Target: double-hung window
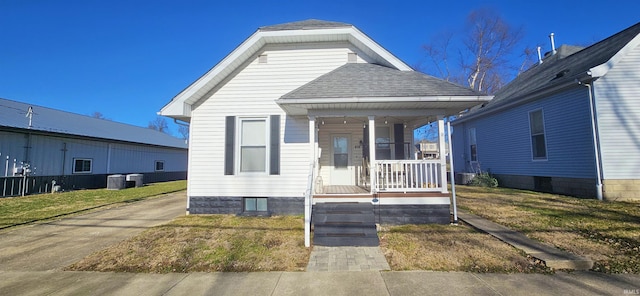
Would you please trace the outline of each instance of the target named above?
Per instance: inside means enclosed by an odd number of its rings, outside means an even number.
[[[545,135],[544,118],[542,109],[538,109],[529,113],[530,133],[531,137],[532,157],[535,160],[547,160],[547,151]]]
[[[259,119],[253,118],[240,118],[240,148],[239,167],[241,172],[265,172],[267,167],[267,120],[264,118]]]
[[[470,128],[469,131],[469,149],[470,161],[472,162],[476,162],[478,161],[477,152],[477,143],[476,132],[476,128]]]
[[[224,175],[234,175],[244,173],[267,173],[270,175],[280,175],[280,115],[272,115],[261,117],[245,117],[227,116],[225,120],[224,168]]]

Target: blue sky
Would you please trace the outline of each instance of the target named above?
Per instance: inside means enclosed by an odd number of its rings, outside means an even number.
[[[423,1],[219,1],[112,0],[108,1],[82,0],[0,0],[0,97],[87,115],[97,111],[116,121],[142,126],[155,119],[157,112],[178,93],[216,64],[259,27],[311,18],[351,23],[410,65],[417,65],[426,60],[420,47],[440,32],[460,30],[469,11],[480,8],[492,8],[511,24],[523,27],[525,34],[522,46],[542,46],[544,52],[550,49],[548,34],[554,31],[557,44],[589,44],[607,37],[640,21],[640,1],[633,0],[599,1]],[[176,126],[171,125],[174,135],[178,135]]]

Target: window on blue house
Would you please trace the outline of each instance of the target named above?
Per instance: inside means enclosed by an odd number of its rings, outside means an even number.
[[[531,139],[532,155],[533,160],[543,160],[547,159],[547,151],[545,134],[544,119],[542,108],[529,113],[529,118]]]
[[[469,131],[469,147],[470,161],[473,162],[477,162],[477,148],[476,129],[474,128],[470,128]]]

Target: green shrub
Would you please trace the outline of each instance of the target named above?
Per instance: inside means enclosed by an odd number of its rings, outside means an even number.
[[[482,187],[497,187],[498,183],[497,179],[493,177],[490,173],[486,172],[481,172],[474,177],[469,184],[469,185],[473,186]]]

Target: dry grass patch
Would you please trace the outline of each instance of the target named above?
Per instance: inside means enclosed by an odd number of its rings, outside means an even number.
[[[446,271],[497,272],[549,272],[545,267],[536,264],[527,258],[525,254],[487,234],[479,232],[463,224],[457,226],[443,225],[411,225],[384,227],[383,231],[379,233],[381,240],[381,247],[390,265],[393,270],[423,270]]]
[[[304,270],[308,262],[310,251],[304,247],[304,235],[303,218],[290,216],[267,217],[238,217],[231,215],[191,215],[178,218],[167,224],[150,229],[135,237],[93,254],[70,266],[67,270],[165,273],[170,272],[201,272],[230,271],[234,272],[255,271],[295,271]]]
[[[640,273],[640,203],[599,201],[591,199],[581,199],[558,195],[503,188],[483,188],[463,186],[457,186],[458,206],[475,214],[520,231],[526,235],[565,250],[588,257],[595,261],[594,270],[615,273]]]

